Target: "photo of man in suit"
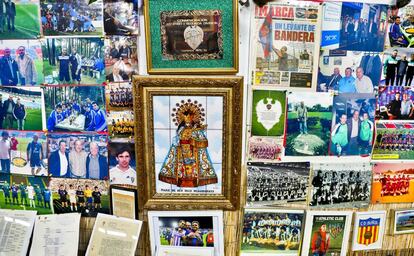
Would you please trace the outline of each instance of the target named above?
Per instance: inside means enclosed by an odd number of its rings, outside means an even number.
[[[59,149],[51,153],[50,157],[49,158],[49,175],[57,177],[70,177],[70,174],[69,155],[66,151],[66,142],[62,140],[60,141],[59,142]]]
[[[7,23],[8,31],[15,31],[15,24],[16,10],[15,3],[10,0],[7,0],[9,1],[5,3],[6,7]]]
[[[3,58],[1,58],[0,62],[0,66],[1,74],[0,78],[2,85],[10,85],[14,86],[18,84],[18,65],[16,61],[11,57],[11,51],[8,47],[4,49],[4,54]]]

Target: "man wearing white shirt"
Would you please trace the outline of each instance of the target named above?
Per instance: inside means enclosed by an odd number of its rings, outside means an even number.
[[[29,202],[29,207],[31,207],[35,208],[36,206],[35,207],[35,202],[34,198],[35,194],[34,188],[29,182],[29,184],[26,189],[27,189],[28,196]]]
[[[364,75],[364,71],[362,67],[358,67],[356,71],[356,77],[355,84],[357,93],[373,93],[373,84],[371,80],[368,76]]]
[[[69,167],[69,160],[68,153],[66,153],[66,142],[62,140],[59,143],[59,149],[51,154],[50,158],[49,159],[49,174],[56,177],[68,177],[70,176]]]
[[[110,169],[110,184],[123,184],[132,185],[136,186],[136,172],[130,165],[131,157],[131,153],[126,149],[120,149],[116,154],[116,159],[118,163],[116,166]]]

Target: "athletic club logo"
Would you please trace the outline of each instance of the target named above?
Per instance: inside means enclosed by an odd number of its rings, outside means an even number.
[[[197,26],[188,26],[184,31],[184,38],[186,43],[194,50],[196,50],[203,41],[204,33],[201,27]]]
[[[371,218],[367,218],[369,219],[365,219],[359,220],[358,237],[358,243],[364,245],[369,245],[375,243],[378,239],[379,232],[380,228],[380,218],[375,219]]]

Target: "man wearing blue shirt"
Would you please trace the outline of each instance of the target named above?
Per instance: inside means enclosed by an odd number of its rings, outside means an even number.
[[[355,80],[355,79],[352,75],[352,69],[348,67],[345,71],[345,77],[342,77],[339,82],[338,85],[338,89],[339,93],[356,93]]]
[[[88,129],[90,131],[99,131],[97,132],[105,131],[107,130],[106,115],[104,110],[100,109],[100,108],[96,102],[92,102],[92,105],[94,113],[94,117]]]
[[[58,56],[59,66],[59,81],[62,83],[68,83],[71,81],[70,76],[69,70],[70,62],[70,56],[67,55],[67,50],[66,48],[62,48],[62,52],[60,56]]]
[[[39,136],[35,135],[33,137],[33,141],[28,144],[27,147],[27,158],[30,163],[32,176],[33,175],[38,174],[41,170],[41,159],[43,154],[42,150],[42,146],[38,141],[38,137]],[[36,167],[37,169],[35,174],[35,171]]]
[[[401,21],[400,17],[398,15],[395,19],[394,24],[391,25],[390,32],[389,32],[392,42],[390,43],[395,44],[402,46],[406,46],[408,45],[408,41],[405,38],[401,30],[403,29],[400,27]]]
[[[48,131],[54,131],[57,124],[63,121],[64,119],[64,117],[62,113],[62,107],[59,103],[53,111],[52,111],[48,119],[47,123],[47,127]]]

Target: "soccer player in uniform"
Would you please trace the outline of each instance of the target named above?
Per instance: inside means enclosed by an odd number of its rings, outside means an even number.
[[[24,205],[27,205],[27,200],[26,187],[24,183],[22,181],[20,185],[19,184],[20,196],[20,200],[22,205],[23,203],[24,201]]]
[[[104,110],[100,108],[96,102],[92,102],[92,110],[94,113],[94,117],[88,128],[88,131],[98,131],[96,132],[106,131],[107,129],[107,127],[106,114]]]
[[[69,56],[69,61],[71,65],[71,68],[72,82],[77,81],[79,86],[81,79],[81,74],[82,58],[75,48],[72,48],[72,53],[70,57]]]
[[[199,229],[199,222],[197,221],[193,221],[191,225],[192,228],[191,233],[190,232],[187,236],[187,246],[204,246],[204,244],[203,240],[201,236],[201,232]]]
[[[183,240],[185,236],[185,222],[184,220],[180,220],[177,229],[176,227],[172,233],[172,236],[170,241],[169,241],[171,246],[179,246],[183,245]]]
[[[20,203],[18,201],[18,190],[19,190],[18,186],[14,183],[13,184],[11,187],[12,194],[12,198],[13,204],[17,203],[16,204]]]
[[[31,171],[32,175],[38,174],[41,170],[41,160],[43,153],[42,149],[42,145],[38,142],[38,136],[34,134],[32,142],[30,142],[27,146],[27,158],[30,163]],[[35,171],[36,167],[37,169],[35,174]]]
[[[2,187],[3,193],[4,191],[5,200],[5,204],[9,203],[10,204],[11,204],[10,191],[10,186],[7,181],[5,181]]]
[[[131,154],[129,150],[125,148],[122,148],[116,152],[116,159],[118,163],[115,167],[111,168],[109,172],[110,174],[110,181],[111,185],[114,184],[121,184],[136,185],[136,172],[130,165],[131,158]]]
[[[70,208],[72,212],[73,210],[74,208],[76,212],[77,210],[76,193],[76,191],[71,183],[69,186],[68,194],[69,196]]]
[[[101,207],[101,192],[99,190],[97,186],[96,187],[95,185],[94,190],[92,193],[93,198],[94,202],[94,207],[96,211],[100,211],[99,210]]]
[[[85,206],[89,209],[91,209],[93,201],[92,196],[92,191],[89,187],[89,185],[85,185],[84,195],[85,195],[87,205]]]
[[[35,185],[34,187],[34,191],[36,196],[37,205],[39,206],[43,206],[43,202],[42,193],[39,185]]]
[[[78,186],[78,188],[76,192],[77,200],[78,203],[80,208],[85,207],[85,198],[84,191],[83,191],[81,186]]]
[[[58,56],[59,75],[59,82],[64,84],[65,80],[68,84],[71,80],[70,77],[69,68],[70,60],[70,56],[67,55],[67,50],[66,48],[62,48],[62,52],[60,56]]]
[[[51,199],[51,193],[50,189],[46,187],[44,191],[43,192],[44,207],[46,208],[50,208],[51,207],[50,203]]]
[[[61,204],[63,208],[68,207],[67,196],[68,194],[63,184],[62,183],[59,187],[58,193],[59,195]]]
[[[33,208],[37,207],[35,205],[35,194],[34,187],[29,183],[27,187],[27,190],[29,202],[29,207],[33,207]]]
[[[58,104],[57,104],[55,108],[56,109],[52,111],[47,121],[47,130],[53,132],[55,129],[56,125],[63,121],[65,118],[62,112],[62,105]]]

